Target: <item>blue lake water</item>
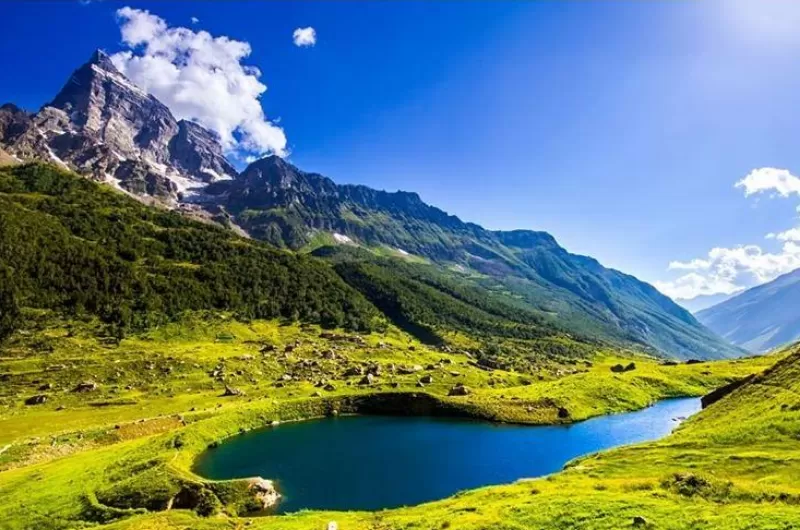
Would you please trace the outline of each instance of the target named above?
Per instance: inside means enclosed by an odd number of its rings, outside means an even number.
[[[282,514],[302,509],[371,510],[416,504],[447,497],[462,490],[549,474],[561,469],[566,462],[578,456],[622,445],[658,439],[670,433],[678,424],[676,418],[687,417],[700,410],[700,399],[667,399],[641,411],[600,417],[567,426],[525,426],[433,417],[363,416],[331,418],[286,424],[250,432],[230,439],[199,457],[195,472],[212,480],[259,476],[275,480],[284,497],[277,511]]]

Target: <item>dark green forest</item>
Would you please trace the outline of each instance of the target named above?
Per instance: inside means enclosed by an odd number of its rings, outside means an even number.
[[[41,163],[0,169],[0,262],[3,266],[3,284],[0,288],[0,334],[13,326],[18,306],[56,310],[71,314],[94,314],[120,333],[157,324],[189,310],[211,309],[234,312],[238,318],[283,318],[366,331],[382,324],[379,314],[361,295],[344,283],[332,269],[312,257],[272,249],[265,244],[238,237],[223,228],[190,219],[180,213],[151,207],[80,177]]]

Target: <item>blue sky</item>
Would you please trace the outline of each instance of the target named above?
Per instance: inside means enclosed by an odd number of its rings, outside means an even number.
[[[789,2],[270,2],[96,2],[4,3],[0,46],[6,74],[0,78],[0,102],[11,101],[32,110],[47,102],[95,48],[141,55],[141,48],[124,43],[117,11],[125,6],[162,18],[166,25],[249,43],[252,52],[240,62],[260,69],[258,80],[269,88],[259,98],[269,127],[282,128],[291,161],[304,169],[321,172],[340,182],[361,183],[379,188],[417,191],[425,200],[459,216],[494,229],[527,228],[550,231],[570,251],[592,255],[607,264],[651,282],[674,297],[734,292],[800,266],[800,230],[796,234],[800,163],[800,71],[794,66],[800,50],[800,4]],[[317,42],[312,46],[295,46],[293,31],[313,27]],[[225,122],[218,105],[200,111]]]

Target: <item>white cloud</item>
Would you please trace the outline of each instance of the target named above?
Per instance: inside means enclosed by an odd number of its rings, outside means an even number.
[[[190,21],[194,24],[196,24],[200,22],[199,18],[192,16],[190,19]]]
[[[666,282],[654,281],[654,286],[664,294],[675,300],[687,300],[704,295],[710,295],[722,293],[727,294],[732,294],[743,289],[722,278],[705,276],[694,272],[685,275],[673,281]]]
[[[298,28],[294,30],[293,35],[293,40],[295,45],[299,47],[305,47],[314,46],[317,40],[316,31],[313,27],[308,27],[304,28]]]
[[[800,228],[794,228],[778,233],[771,233],[766,236],[769,239],[776,239],[782,241],[789,241],[800,242]]]
[[[800,268],[800,226],[782,232],[766,234],[767,239],[782,243],[773,251],[766,251],[759,245],[744,245],[728,248],[714,248],[704,257],[684,262],[674,261],[669,264],[669,271],[691,271],[671,281],[661,281],[653,283],[661,292],[675,299],[691,299],[701,295],[730,294],[770,281],[781,275]],[[800,179],[787,170],[765,167],[752,171],[734,186],[744,189],[745,196],[771,192],[772,197],[800,196]]]
[[[740,188],[744,188],[745,196],[771,191],[783,197],[788,197],[792,194],[796,194],[800,195],[800,179],[792,174],[787,170],[768,167],[752,170],[746,177],[736,183],[735,187]]]
[[[223,36],[215,37],[205,31],[195,31],[181,27],[169,27],[163,19],[144,10],[123,7],[116,12],[122,36],[122,42],[130,49],[111,56],[114,64],[133,82],[162,101],[177,118],[194,120],[219,134],[224,148],[241,156],[251,155],[286,154],[286,137],[282,129],[266,118],[259,98],[268,88],[259,80],[261,73],[258,68],[241,64],[251,51],[250,44]]]

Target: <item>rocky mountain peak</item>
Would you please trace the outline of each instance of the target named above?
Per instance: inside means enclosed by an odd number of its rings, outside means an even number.
[[[91,65],[95,65],[100,68],[107,71],[122,75],[118,70],[111,59],[109,55],[103,50],[98,48],[92,55],[87,64]]]
[[[124,76],[104,51],[96,50],[87,62],[74,71],[55,98],[35,115],[27,118],[11,107],[0,110],[0,141],[9,152],[23,159],[38,158],[57,163],[100,181],[105,181],[135,195],[154,196],[163,201],[174,204],[197,195],[208,182],[233,178],[237,171],[225,158],[217,135],[194,122],[176,119],[165,105]]]

